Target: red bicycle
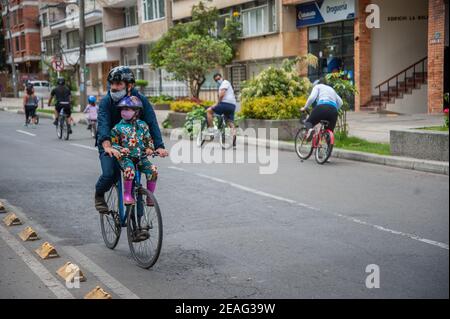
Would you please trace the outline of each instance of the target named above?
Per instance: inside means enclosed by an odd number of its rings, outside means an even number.
[[[334,145],[335,140],[333,131],[328,128],[329,122],[327,121],[322,121],[312,129],[314,129],[313,136],[308,138],[307,137],[308,133],[308,129],[304,126],[300,129],[296,135],[295,142],[295,149],[297,154],[302,161],[310,158],[315,150],[315,158],[317,163],[322,164],[326,163],[331,156]],[[301,120],[303,126],[304,124],[305,120]],[[309,115],[309,112],[306,113]]]

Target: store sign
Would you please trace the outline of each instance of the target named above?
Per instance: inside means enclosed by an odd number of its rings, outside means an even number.
[[[317,1],[301,4],[297,6],[297,28],[313,25],[351,19],[355,18],[355,0],[317,0]]]

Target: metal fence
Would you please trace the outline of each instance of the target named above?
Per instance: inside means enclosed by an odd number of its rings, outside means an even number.
[[[139,91],[146,96],[158,97],[161,96],[170,96],[174,98],[182,98],[190,96],[190,92],[187,86],[172,86],[166,87],[146,87],[142,90]],[[211,88],[213,87],[202,87],[200,94],[200,99],[205,100],[214,101],[212,102],[217,102],[218,96],[217,87]]]

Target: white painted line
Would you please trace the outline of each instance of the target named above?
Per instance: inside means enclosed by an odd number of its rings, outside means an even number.
[[[0,236],[8,245],[25,263],[36,275],[44,284],[47,288],[51,290],[54,295],[59,299],[74,299],[74,297],[65,286],[61,284],[40,262],[33,256],[31,252],[26,249],[14,236],[9,233],[3,225],[0,225]]]
[[[93,147],[80,144],[74,143],[69,144],[76,147],[87,149],[90,150],[97,151],[97,148]]]
[[[114,293],[123,299],[140,299],[140,297],[135,294],[123,285],[117,280],[109,274],[74,247],[68,246],[64,246],[63,248],[77,263],[82,266],[93,274]]]
[[[420,237],[416,235],[394,230],[377,225],[362,221],[358,219],[347,216],[342,214],[330,212],[323,212],[349,221],[359,224],[371,227],[377,230],[397,235],[411,239],[417,241],[428,244],[433,245],[446,250],[449,250],[449,245],[444,243]],[[321,212],[320,209],[297,201],[271,194],[251,188],[238,184],[221,179],[198,173],[194,174],[203,178],[209,179],[213,181],[225,184],[235,188],[249,192],[257,195],[262,196],[300,206],[314,211]],[[171,166],[167,168],[188,172],[187,170],[177,167]]]
[[[16,132],[24,134],[31,136],[36,136],[36,134],[31,133],[24,131],[20,130],[16,130]]]

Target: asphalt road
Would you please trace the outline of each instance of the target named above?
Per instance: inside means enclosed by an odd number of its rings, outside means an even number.
[[[69,142],[57,140],[54,128],[48,120],[43,119],[36,130],[22,128],[23,116],[0,111],[0,200],[25,220],[25,225],[13,227],[0,226],[0,298],[80,298],[98,284],[117,298],[449,298],[449,177],[363,163],[334,159],[326,166],[319,166],[312,159],[301,164],[294,153],[279,152],[277,174],[261,175],[257,164],[177,164],[171,159],[155,159],[160,171],[157,194],[163,212],[164,228],[163,249],[158,263],[150,270],[138,269],[131,257],[124,235],[115,251],[107,250],[102,240],[98,215],[93,206],[94,185],[100,173],[98,157],[85,126],[76,126]],[[67,261],[78,263],[88,279],[79,288],[68,289],[54,272]],[[40,260],[34,251],[45,240],[55,245],[62,257],[50,260]],[[376,264],[380,271],[380,288],[366,288],[366,266]],[[37,242],[22,242],[16,234],[26,226],[33,226],[42,238]],[[167,139],[169,149],[177,142]],[[239,146],[237,153],[242,155],[243,149]]]

